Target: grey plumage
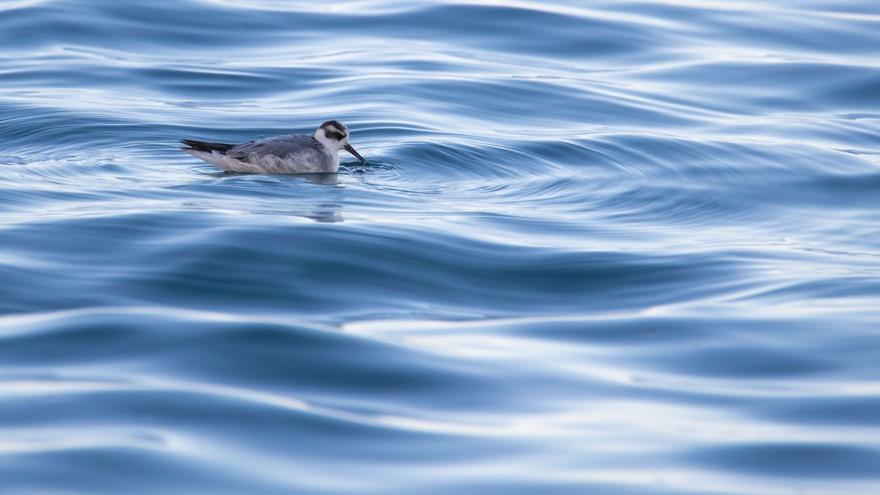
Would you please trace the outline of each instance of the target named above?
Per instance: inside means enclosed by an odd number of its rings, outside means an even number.
[[[248,142],[234,146],[224,153],[230,157],[247,161],[252,154],[260,156],[271,155],[284,159],[292,155],[301,160],[318,163],[323,163],[329,168],[332,164],[332,159],[321,143],[311,136],[303,135],[283,135]]]
[[[300,135],[284,135],[261,139],[235,145],[187,140],[182,141],[186,146],[183,150],[216,166],[227,171],[257,173],[319,173],[336,172],[338,168],[338,158],[312,136]]]
[[[365,161],[348,142],[348,129],[339,121],[328,121],[318,128],[312,136],[290,134],[256,140],[236,145],[185,139],[180,141],[183,145],[182,150],[224,170],[236,172],[269,173],[336,173],[339,166],[338,152],[345,149],[363,162]]]

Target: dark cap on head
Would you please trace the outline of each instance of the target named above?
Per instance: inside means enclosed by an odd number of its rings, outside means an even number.
[[[327,137],[338,141],[344,139],[348,134],[347,127],[340,122],[336,120],[329,120],[325,122],[319,127],[323,128]]]
[[[343,130],[347,129],[346,126],[339,121],[337,120],[329,120],[320,125],[323,127],[333,126],[341,130]]]

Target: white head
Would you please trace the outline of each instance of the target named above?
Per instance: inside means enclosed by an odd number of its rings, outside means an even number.
[[[335,120],[330,120],[323,123],[314,133],[314,138],[327,148],[333,152],[337,152],[344,149],[360,160],[361,162],[366,163],[366,161],[349,143],[349,132],[347,127],[340,122]]]

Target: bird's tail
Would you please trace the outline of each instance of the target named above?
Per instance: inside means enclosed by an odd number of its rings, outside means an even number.
[[[188,151],[188,150],[210,152],[216,151],[222,154],[235,146],[230,144],[197,141],[195,140],[183,139],[180,141],[183,145],[183,150]]]

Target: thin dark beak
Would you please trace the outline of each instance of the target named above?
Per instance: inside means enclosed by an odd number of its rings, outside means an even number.
[[[364,163],[365,165],[366,161],[350,144],[345,144],[344,149],[353,155],[363,163]]]

